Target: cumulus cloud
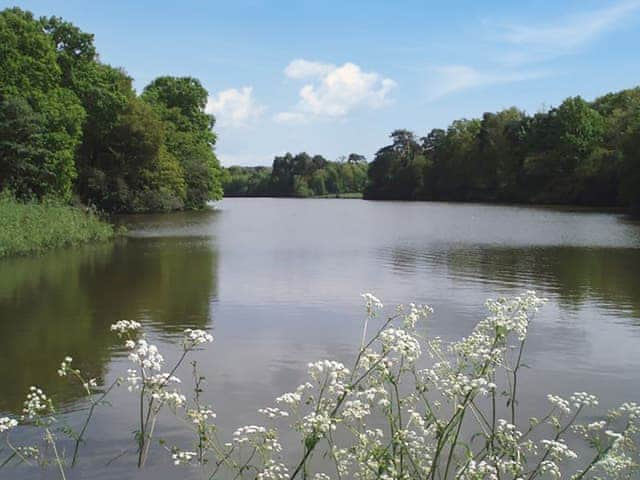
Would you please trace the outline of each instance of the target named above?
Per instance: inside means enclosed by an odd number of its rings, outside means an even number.
[[[286,76],[293,79],[307,79],[311,82],[306,84],[299,90],[299,101],[295,108],[290,111],[279,113],[274,117],[275,121],[292,123],[306,120],[309,116],[322,117],[343,117],[352,111],[359,108],[378,108],[388,103],[391,90],[397,85],[391,78],[384,78],[374,72],[365,72],[356,64],[348,62],[340,66],[331,64],[300,59],[295,59],[283,70]]]
[[[215,95],[209,97],[206,108],[207,113],[215,114],[217,120],[217,124],[222,127],[243,127],[260,118],[265,109],[265,107],[257,103],[252,96],[253,91],[253,87],[246,86],[239,89],[233,88],[219,92]]]
[[[516,82],[545,77],[547,72],[539,71],[482,71],[466,65],[446,65],[437,67],[432,70],[433,75],[428,87],[429,90],[428,94],[429,100],[435,100],[456,92],[469,89]]]

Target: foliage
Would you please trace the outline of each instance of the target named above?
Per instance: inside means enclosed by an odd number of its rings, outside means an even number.
[[[216,138],[212,130],[214,123],[214,117],[204,112],[208,94],[197,79],[189,77],[178,78],[165,76],[156,79],[144,89],[142,98],[153,107],[165,123],[167,151],[177,159],[184,175],[186,187],[184,202],[187,208],[202,209],[208,200],[219,200],[222,196],[222,189],[219,178],[219,163],[213,152]]]
[[[361,193],[364,189],[366,182],[367,163],[365,157],[352,153],[346,158],[342,158],[337,161],[329,161],[319,155],[311,156],[303,152],[296,155],[290,153],[275,157],[272,168],[262,167],[240,167],[234,166],[224,169],[223,178],[223,187],[226,195],[235,196],[273,196],[296,197],[327,196],[341,196],[347,194]]]
[[[590,103],[579,97],[568,98],[558,107],[530,116],[514,107],[495,113],[485,113],[481,119],[456,120],[445,130],[433,129],[419,143],[411,132],[399,129],[391,134],[392,143],[380,149],[369,167],[365,198],[380,199],[525,202],[577,204],[611,206],[640,204],[637,189],[640,168],[638,158],[640,131],[640,87],[606,95]]]
[[[0,75],[0,189],[11,189],[20,198],[39,197],[47,195],[56,195],[66,200],[70,199],[76,174],[74,152],[80,140],[82,124],[85,114],[75,94],[60,85],[61,71],[57,64],[55,47],[42,29],[40,23],[29,13],[13,8],[0,12],[0,61],[2,68]]]
[[[113,212],[164,211],[186,208],[200,209],[210,200],[222,197],[219,166],[213,151],[215,136],[212,130],[214,118],[204,112],[207,93],[197,80],[190,78],[160,77],[149,85],[141,97],[137,96],[130,77],[123,71],[100,62],[93,41],[93,35],[58,17],[36,19],[31,13],[13,8],[0,11],[0,61],[3,66],[0,76],[0,189],[9,189],[21,198],[41,198],[52,194],[68,202],[74,192],[86,203]]]
[[[76,464],[96,407],[108,404],[106,396],[121,384],[140,400],[135,403],[139,425],[135,434],[138,468],[145,467],[160,412],[171,411],[193,434],[193,443],[185,448],[159,443],[170,453],[173,464],[197,470],[203,478],[249,478],[258,480],[329,479],[405,479],[511,480],[527,478],[615,479],[632,478],[639,473],[640,404],[628,402],[610,410],[604,418],[594,418],[593,410],[599,400],[592,394],[578,391],[566,399],[549,393],[545,410],[540,416],[522,419],[518,388],[527,338],[533,316],[544,302],[529,291],[520,296],[487,301],[488,316],[464,339],[446,345],[440,338],[425,338],[421,333],[432,309],[423,305],[399,306],[391,316],[382,317],[383,304],[372,294],[363,294],[366,310],[360,347],[350,369],[338,361],[323,360],[308,364],[308,381],[275,399],[277,406],[261,408],[265,425],[248,425],[237,428],[227,443],[222,441],[213,408],[203,402],[204,380],[193,361],[193,398],[186,398],[174,373],[192,351],[214,340],[206,331],[185,329],[176,360],[168,369],[158,348],[147,340],[139,322],[122,320],[110,327],[122,340],[133,368],[104,388],[74,367],[72,357],[64,357],[57,374],[82,384],[86,394],[87,414],[79,432],[59,426],[53,402],[38,386],[30,387],[21,417],[0,417],[0,434],[4,435],[9,454],[0,468],[16,463],[54,465],[64,480],[68,469]],[[15,445],[10,436],[15,429],[32,427],[43,433],[39,444]],[[62,448],[65,435],[70,441],[68,451]],[[287,444],[294,435],[300,442]]]
[[[58,200],[52,199],[46,199],[41,202],[30,201],[26,202],[16,200],[7,191],[0,195],[0,256],[21,255],[41,252],[48,249],[96,241],[102,241],[112,237],[114,233],[111,226],[97,217],[95,213],[85,212],[78,208],[67,205]]]

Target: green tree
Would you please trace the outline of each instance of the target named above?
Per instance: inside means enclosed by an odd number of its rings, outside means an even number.
[[[222,197],[222,188],[219,163],[213,151],[216,139],[212,130],[215,118],[205,112],[208,93],[197,79],[189,77],[171,77],[165,76],[156,79],[144,89],[142,98],[156,110],[165,123],[167,149],[181,163],[186,186],[185,207],[193,209],[203,208],[209,200],[216,200]]]
[[[74,161],[74,153],[81,137],[81,127],[85,113],[78,99],[73,92],[60,86],[61,72],[56,62],[56,52],[53,44],[44,32],[41,23],[27,12],[14,8],[0,11],[0,125],[0,187],[13,190],[20,197],[41,197],[47,195],[56,195],[66,200],[70,199],[76,172]]]

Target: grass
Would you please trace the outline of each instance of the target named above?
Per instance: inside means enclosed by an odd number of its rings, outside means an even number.
[[[112,226],[98,217],[95,213],[87,212],[80,208],[68,205],[57,200],[44,200],[40,202],[31,201],[25,202],[17,200],[8,194],[0,194],[0,258],[10,256],[34,254],[55,248],[76,245],[89,242],[103,241],[110,238],[115,234]]]

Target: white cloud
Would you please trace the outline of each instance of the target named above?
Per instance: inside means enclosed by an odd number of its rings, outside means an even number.
[[[364,72],[358,65],[348,62],[340,66],[301,59],[295,59],[284,70],[285,75],[293,79],[312,79],[311,83],[304,85],[299,92],[299,101],[294,110],[277,114],[273,119],[280,122],[302,122],[310,116],[321,117],[342,117],[354,110],[360,108],[379,108],[389,102],[389,94],[396,85],[394,81],[388,78],[383,78],[376,72]]]
[[[295,59],[285,68],[284,72],[287,77],[295,79],[299,79],[311,77],[319,77],[327,74],[336,67],[334,65],[300,59]]]
[[[275,122],[279,123],[283,123],[296,124],[305,123],[307,119],[304,114],[297,112],[292,112],[286,111],[275,114],[273,118]]]
[[[516,82],[539,78],[546,76],[545,72],[537,71],[522,72],[518,71],[508,71],[504,72],[496,71],[489,72],[481,71],[466,65],[447,65],[434,68],[432,78],[428,85],[429,90],[428,95],[429,100],[434,100],[456,92],[469,89]]]
[[[209,97],[206,108],[207,113],[215,114],[217,120],[217,124],[222,127],[240,127],[245,126],[259,118],[266,108],[258,103],[252,98],[253,87],[246,86],[239,89],[230,89],[222,91],[215,95]]]
[[[613,28],[628,18],[631,14],[640,9],[640,0],[627,0],[612,5],[608,7],[567,17],[563,22],[559,22],[553,25],[507,25],[501,35],[505,40],[514,45],[526,48],[529,55],[524,55],[527,59],[539,57],[542,52],[548,57],[571,53],[590,42],[605,32]]]

